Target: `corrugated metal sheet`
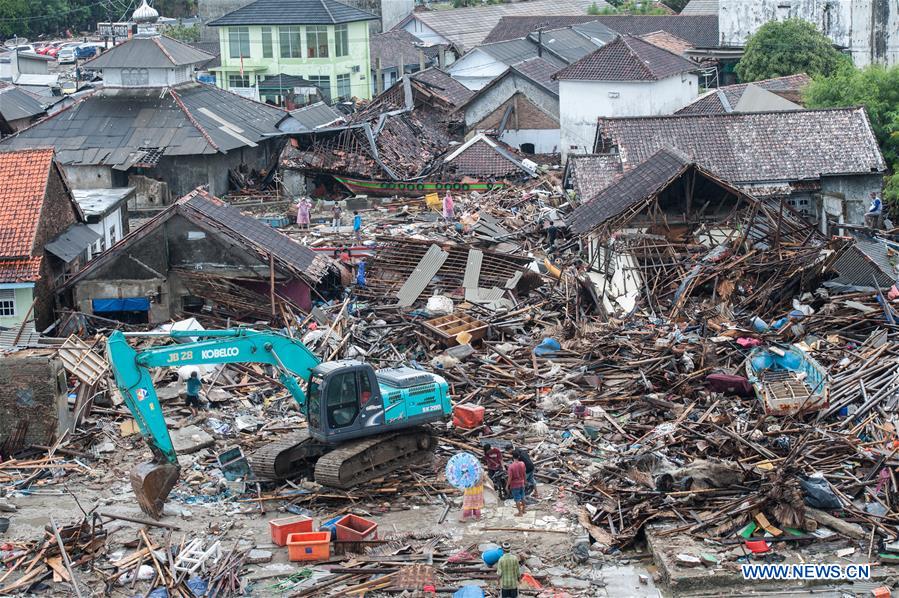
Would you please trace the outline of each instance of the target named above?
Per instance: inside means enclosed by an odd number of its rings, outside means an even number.
[[[473,248],[469,250],[463,282],[464,289],[477,289],[483,260],[483,252]]]
[[[844,284],[871,287],[875,278],[879,287],[890,287],[895,281],[895,269],[888,258],[886,245],[876,241],[857,241],[855,245],[845,251],[833,264],[833,268],[839,275],[833,282]]]
[[[505,292],[504,290],[497,287],[491,287],[490,289],[478,288],[465,288],[465,298],[468,302],[481,304],[482,303],[490,303],[498,300],[502,298]]]
[[[400,307],[407,307],[413,304],[449,256],[448,252],[442,250],[439,246],[432,244],[417,265],[412,273],[397,293],[398,303]]]

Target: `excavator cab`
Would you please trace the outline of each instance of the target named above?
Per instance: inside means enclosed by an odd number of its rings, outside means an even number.
[[[384,423],[384,407],[375,373],[371,365],[353,360],[346,360],[321,364],[312,369],[307,388],[307,406],[306,413],[310,434],[317,440],[326,444],[335,444],[367,434],[366,430]]]

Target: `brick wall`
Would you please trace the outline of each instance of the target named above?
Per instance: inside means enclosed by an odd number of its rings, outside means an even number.
[[[65,374],[60,361],[54,358],[35,356],[27,357],[7,356],[0,359],[0,447],[4,444],[23,422],[27,423],[26,437],[19,448],[33,444],[49,444],[70,422],[65,389]]]
[[[512,103],[515,107],[514,111],[506,122],[506,129],[559,129],[559,123],[554,119],[538,108],[524,95],[520,93],[516,93],[494,111],[472,127],[472,130],[485,130],[498,129],[507,108]]]

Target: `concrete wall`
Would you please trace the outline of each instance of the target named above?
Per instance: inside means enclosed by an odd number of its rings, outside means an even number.
[[[33,301],[34,296],[33,283],[22,283],[4,284],[0,283],[0,289],[6,290],[10,289],[14,290],[15,312],[15,316],[0,316],[0,327],[6,327],[11,328],[19,326],[22,322]]]
[[[475,91],[481,89],[497,77],[503,74],[509,67],[504,63],[496,59],[485,52],[475,49],[454,62],[446,70],[453,78],[468,88]]]
[[[92,259],[93,255],[99,253],[115,244],[119,240],[127,233],[126,226],[126,218],[123,219],[124,205],[102,217],[99,221],[86,224],[89,228],[101,236],[89,250],[89,254],[88,259]]]
[[[870,192],[881,193],[883,185],[883,177],[878,174],[830,177],[822,177],[821,195],[843,195],[845,222],[852,224],[864,224],[864,214],[867,210],[870,202]]]
[[[105,87],[158,87],[171,86],[190,81],[192,78],[192,68],[189,66],[178,68],[157,68],[147,69],[147,83],[143,85],[135,85],[133,81],[129,81],[125,84],[122,83],[124,69],[118,68],[108,68],[102,69],[103,78]]]
[[[380,10],[382,31],[388,31],[405,18],[409,14],[413,11],[415,4],[415,0],[380,0],[381,9]]]
[[[76,189],[105,189],[114,187],[113,181],[114,175],[111,167],[99,165],[65,165],[64,169],[67,178],[71,186]]]
[[[535,146],[534,153],[541,154],[559,153],[560,141],[560,129],[519,129],[517,130],[507,130],[498,138],[505,143],[520,150],[523,144],[529,143]]]
[[[207,27],[205,23],[252,3],[255,0],[198,0],[198,14],[204,24],[201,30],[201,39],[204,41],[218,41],[219,34],[217,28]]]
[[[672,114],[695,99],[698,94],[698,75],[686,73],[658,81],[638,82],[584,81],[560,80],[560,108],[561,152],[564,161],[569,153],[592,153],[598,117],[634,117]]]
[[[856,65],[861,67],[873,63],[892,65],[899,63],[899,4],[894,0],[719,0],[719,27],[722,46],[744,46],[748,38],[766,22],[791,18],[800,18],[813,24],[836,44],[848,48]]]
[[[61,363],[58,359],[41,356],[22,357],[14,356],[0,357],[0,446],[22,426],[28,426],[22,444],[14,449],[18,449],[33,444],[52,444],[72,422],[68,407],[65,374]]]
[[[416,37],[424,43],[428,45],[439,44],[446,44],[451,42],[416,18],[412,18],[402,27],[407,31]]]
[[[466,106],[464,116],[466,131],[480,122],[510,99],[515,93],[519,92],[542,111],[558,120],[560,108],[558,99],[526,79],[513,74],[500,80],[489,90]]]

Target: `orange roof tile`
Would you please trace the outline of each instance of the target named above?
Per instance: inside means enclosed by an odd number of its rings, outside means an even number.
[[[40,268],[43,257],[35,257],[33,258],[28,258],[9,260],[0,259],[0,283],[10,283],[33,282],[37,281],[40,276]]]
[[[20,151],[0,152],[0,259],[4,258],[31,257],[38,221],[43,202],[48,177],[54,156],[53,149],[30,149]]]

